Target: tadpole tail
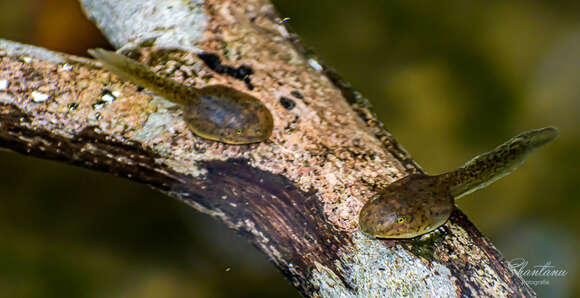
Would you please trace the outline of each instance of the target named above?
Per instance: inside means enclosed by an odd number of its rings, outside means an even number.
[[[558,129],[554,127],[546,127],[522,133],[516,137],[523,135],[527,135],[529,141],[529,146],[535,149],[540,147],[552,141],[558,137],[559,133]]]
[[[177,104],[186,105],[196,98],[198,95],[195,88],[186,86],[170,79],[159,75],[154,72],[148,67],[134,60],[120,54],[102,49],[99,48],[95,49],[89,49],[88,53],[101,62],[104,68],[124,79],[146,88],[154,92],[158,95]],[[189,101],[185,97],[190,97]]]
[[[456,170],[439,176],[441,183],[448,185],[452,196],[456,199],[488,185],[510,173],[516,169],[524,163],[530,153],[555,139],[559,134],[558,130],[554,127],[548,127],[524,132],[513,137],[493,150],[489,152],[481,154],[472,159]]]

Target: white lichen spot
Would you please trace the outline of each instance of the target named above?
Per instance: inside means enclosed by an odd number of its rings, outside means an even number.
[[[319,63],[318,61],[312,58],[311,57],[308,61],[309,65],[316,70],[319,71],[323,70],[323,68]]]
[[[152,113],[148,118],[145,124],[141,129],[137,130],[133,137],[138,140],[145,142],[159,137],[163,135],[169,134],[173,134],[175,131],[173,127],[175,126],[176,118],[172,115],[168,113]]]
[[[7,89],[9,85],[9,81],[7,80],[0,80],[0,90],[5,90]]]
[[[125,36],[131,36],[131,42],[123,41],[121,35],[112,38],[113,44],[125,44],[121,50],[132,48],[146,41],[153,40],[156,47],[161,48],[180,48],[186,50],[196,50],[195,45],[198,41],[203,39],[205,28],[208,22],[206,13],[203,12],[204,8],[203,1],[199,0],[190,0],[186,1],[167,1],[171,5],[161,5],[154,1],[116,1],[118,11],[130,12],[133,18],[129,20],[133,26],[126,26],[127,31]],[[96,1],[93,5],[98,5]],[[118,14],[121,16],[125,14]]]
[[[22,61],[26,63],[30,63],[32,62],[32,58],[28,56],[22,56],[20,57],[21,61]]]
[[[37,103],[43,102],[47,101],[50,97],[49,95],[38,91],[33,91],[31,94],[33,101]]]
[[[337,183],[337,178],[335,174],[334,173],[330,173],[326,175],[327,180],[330,186],[335,186]]]
[[[405,250],[398,246],[388,248],[379,241],[370,239],[358,232],[354,240],[355,249],[350,254],[341,256],[342,260],[347,260],[349,268],[345,268],[350,274],[346,277],[351,285],[358,285],[354,289],[346,287],[341,279],[328,267],[316,263],[316,267],[312,274],[313,278],[313,283],[319,290],[318,294],[323,297],[396,297],[400,296],[419,297],[456,297],[455,277],[451,273],[449,269],[444,266],[433,261],[428,264]]]

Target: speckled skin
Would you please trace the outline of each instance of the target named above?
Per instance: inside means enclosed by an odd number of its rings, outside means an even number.
[[[484,187],[510,173],[523,164],[531,152],[555,139],[558,135],[557,128],[549,127],[521,133],[489,152],[477,156],[456,170],[441,175],[433,176],[422,174],[416,174],[405,177],[391,184],[377,196],[368,201],[362,209],[359,216],[359,224],[362,232],[372,237],[383,238],[412,238],[429,232],[444,224],[449,217],[453,209],[454,200],[462,196]]]
[[[106,69],[129,81],[147,88],[168,100],[184,107],[183,117],[194,134],[204,138],[230,144],[246,144],[264,141],[270,137],[273,127],[273,119],[270,112],[261,101],[250,95],[229,87],[221,85],[208,86],[200,89],[184,85],[156,74],[146,66],[119,54],[101,49],[88,50],[91,55],[100,61]]]

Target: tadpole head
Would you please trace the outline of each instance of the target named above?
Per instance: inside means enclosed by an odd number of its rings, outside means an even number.
[[[412,238],[429,232],[444,224],[450,216],[453,209],[453,199],[445,186],[439,183],[437,177],[420,174],[414,174],[401,179],[389,185],[380,194],[368,201],[362,209],[359,216],[359,225],[362,232],[370,236],[378,238]]]
[[[266,140],[270,137],[273,129],[273,118],[270,112],[264,104],[256,98],[250,95],[225,86],[215,85],[199,89],[199,100],[191,104],[187,107],[184,116],[190,127],[197,134],[206,138],[219,141],[230,144],[245,144],[259,142]]]

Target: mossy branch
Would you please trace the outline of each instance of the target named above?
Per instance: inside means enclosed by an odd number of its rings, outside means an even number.
[[[358,212],[364,203],[385,185],[401,177],[420,170],[377,120],[365,99],[325,66],[307,53],[294,34],[288,31],[269,2],[260,0],[220,0],[203,2],[83,0],[82,7],[116,47],[124,49],[141,48],[128,53],[178,81],[197,86],[224,84],[252,94],[264,102],[274,116],[274,131],[270,140],[258,144],[235,146],[204,140],[192,134],[180,116],[181,110],[172,104],[112,75],[90,60],[2,40],[0,44],[0,132],[0,146],[20,153],[64,162],[121,176],[149,185],[209,214],[236,230],[262,251],[303,294],[310,296],[374,296],[402,294],[411,295],[535,296],[534,292],[510,269],[502,256],[457,209],[443,228],[419,239],[397,241],[368,239],[359,232],[357,225]],[[215,72],[219,65],[229,69],[245,66],[251,68],[250,85],[225,71]],[[216,60],[202,62],[197,53],[211,53]]]

